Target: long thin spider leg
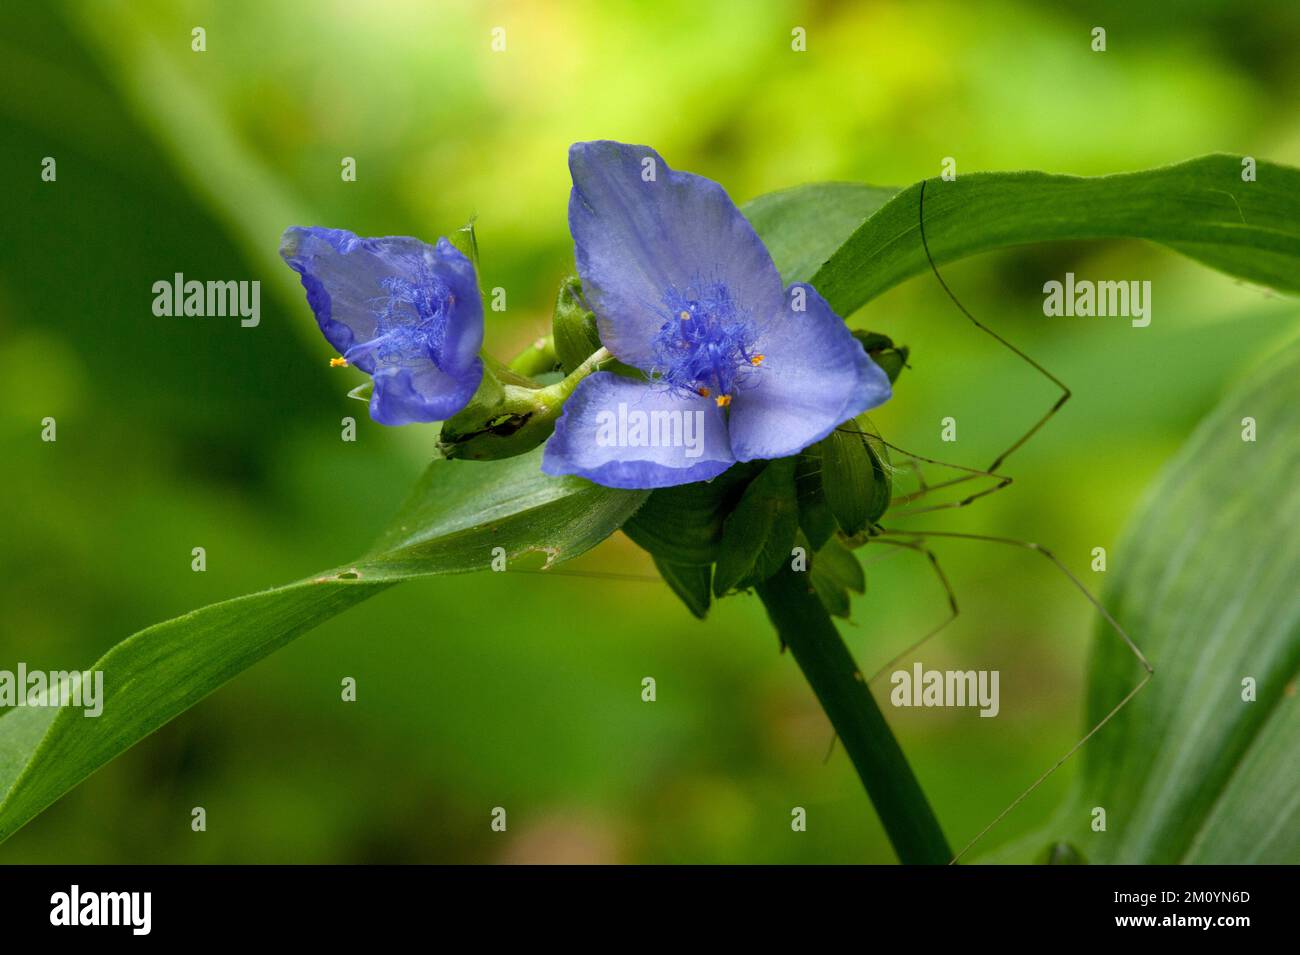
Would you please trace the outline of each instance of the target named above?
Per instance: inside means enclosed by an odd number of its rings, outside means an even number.
[[[900,516],[931,511],[945,511],[949,508],[963,507],[975,500],[1009,486],[1015,480],[1010,476],[947,461],[941,461],[935,457],[927,457],[898,446],[881,437],[863,430],[855,422],[853,427],[840,426],[834,429],[842,434],[853,434],[860,438],[872,439],[886,447],[907,457],[907,462],[916,473],[919,489],[893,499],[893,504],[908,504],[936,491],[978,477],[996,478],[997,485],[956,502],[935,505],[913,511],[902,512]],[[927,464],[933,464],[966,472],[962,477],[955,478],[932,485],[927,482],[920,464],[923,460]],[[819,468],[796,476],[796,482],[818,476],[823,470]]]
[[[963,478],[924,487],[917,491],[894,500],[891,504],[891,510],[897,505],[910,503],[938,489],[978,477],[985,477],[995,479],[997,483],[978,492],[970,494],[960,500],[901,511],[894,511],[892,516],[907,516],[941,510],[965,507],[979,499],[997,492],[1011,485],[1014,479],[1010,476],[954,464],[925,457],[906,450],[881,439],[882,444],[916,460],[967,472]]]
[[[991,475],[992,472],[969,468],[961,468],[969,472],[960,476],[929,485],[922,491],[915,492],[910,495],[906,496],[907,500],[913,500],[930,494],[936,491],[941,490],[973,480],[979,477]],[[944,464],[949,467],[959,467],[959,466],[936,461],[931,463]]]
[[[1152,678],[1154,672],[1147,664],[1147,671],[1138,684],[1095,725],[1047,770],[1034,781],[1027,789],[1023,791],[950,860],[949,865],[955,864],[990,831],[1068,760],[1140,692]]]
[[[854,422],[849,422],[855,426],[840,425],[835,430],[842,433],[865,437],[878,443],[911,459],[911,463],[920,462],[967,472],[972,477],[990,477],[1004,480],[1006,476],[995,472],[927,457],[894,444],[873,433],[865,431]],[[931,490],[936,489],[944,485],[936,484],[924,486]]]
[[[1036,543],[988,535],[934,531],[896,531],[880,528],[879,533],[911,537],[937,537],[998,543],[1034,551],[1043,555],[1081,592],[1125,643],[1146,672],[1139,683],[1061,757],[1022,792],[949,861],[953,865],[1072,756],[1143,689],[1154,674],[1153,667],[1135,643],[1105,607],[1052,552]]]
[[[902,549],[897,551],[882,552],[876,556],[860,559],[859,563],[864,568],[880,563],[897,555],[903,553]],[[892,540],[888,542],[894,543]]]
[[[934,553],[929,549],[917,543],[882,537],[876,537],[874,541],[892,545],[901,549],[861,562],[864,567],[881,561],[893,555],[903,553],[904,549],[923,554],[929,561],[946,592],[951,614],[943,621],[920,638],[878,670],[867,680],[868,684],[875,681],[878,677],[895,665],[905,656],[912,653],[953,622],[959,614],[959,610],[955,594]],[[837,735],[833,734],[823,762],[827,762],[833,753]]]
[[[877,440],[891,449],[905,455],[918,475],[919,486],[917,490],[893,499],[896,504],[909,503],[924,497],[934,492],[981,477],[1004,479],[1010,484],[1011,478],[979,469],[925,457],[892,444],[877,436]],[[960,476],[931,484],[924,481],[920,466],[921,462],[967,472]]]
[[[921,507],[898,511],[891,511],[891,516],[898,517],[912,516],[936,511],[966,507],[978,500],[1003,489],[1013,483],[1010,477],[1001,480],[998,484],[969,495],[959,500]]]
[[[926,530],[894,530],[879,528],[880,534],[908,537],[937,537],[992,542],[1018,547],[1040,553],[1054,565],[1085,597],[1122,639],[1148,673],[1152,673],[1153,669],[1142,652],[1106,608],[1068,568],[1050,550],[1034,542],[988,535]]]
[[[1009,476],[998,474],[991,470],[984,470],[925,457],[889,443],[877,437],[881,443],[911,458],[913,462],[920,461],[965,472],[960,476],[941,481],[933,484],[925,484],[916,491],[895,499],[895,503],[905,503],[919,499],[932,493],[982,477],[996,478],[1009,484],[1012,480]]]
[[[1071,397],[1071,391],[1065,383],[1017,347],[977,319],[957,298],[941,275],[929,248],[925,230],[924,203],[927,180],[922,180],[919,197],[918,214],[920,236],[928,263],[941,287],[957,308],[979,329],[989,335],[1061,389],[1062,394],[1051,408],[1019,438],[1006,449],[988,466],[987,471],[995,472],[1008,457],[1026,443]]]
[[[924,471],[921,467],[921,459],[917,456],[904,452],[909,458],[908,462],[911,466],[916,476],[918,484],[918,493],[923,494],[929,491],[929,486],[925,478]]]
[[[958,618],[960,612],[955,593],[934,552],[918,543],[883,537],[877,537],[875,541],[909,549],[922,554],[927,558],[946,594],[950,611],[949,616],[878,669],[866,682],[871,683],[890,670],[901,660],[914,652]]]
[[[917,482],[917,490],[906,496],[909,500],[922,496],[929,492],[929,487],[922,464],[921,457],[891,445],[890,447],[904,455],[905,463],[914,474]],[[879,440],[884,444],[883,438]]]
[[[1014,479],[1009,476],[927,457],[897,446],[875,435],[867,435],[883,445],[906,456],[916,462],[923,462],[966,472],[963,477],[931,485],[925,485],[922,479],[922,488],[912,493],[895,498],[891,503],[892,516],[907,516],[935,511],[964,507],[983,497],[993,494],[1012,484]],[[994,478],[998,483],[959,500],[905,511],[892,511],[892,507],[909,503],[937,490],[978,477]],[[841,426],[835,430],[866,436],[866,432]]]

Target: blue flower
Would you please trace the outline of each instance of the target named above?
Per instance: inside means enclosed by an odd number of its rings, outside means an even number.
[[[827,436],[839,424],[886,401],[892,394],[889,381],[814,287],[799,282],[785,289],[766,247],[717,182],[671,170],[651,148],[601,141],[573,144],[568,155],[573,182],[568,214],[584,293],[596,315],[602,342],[617,359],[643,373],[637,378],[600,371],[583,380],[567,404],[544,453],[543,470],[551,475],[576,474],[611,487],[653,488],[711,479],[734,463],[790,456]]]
[[[369,412],[375,421],[389,425],[445,420],[465,406],[479,385],[484,370],[479,355],[483,337],[483,309],[474,269],[470,261],[443,237],[434,247],[410,237],[361,238],[346,230],[294,227],[285,231],[279,252],[289,266],[300,274],[307,298],[324,336],[341,355],[332,365],[353,365],[374,378]]]

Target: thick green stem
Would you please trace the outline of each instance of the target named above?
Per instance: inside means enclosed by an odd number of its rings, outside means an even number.
[[[758,586],[758,592],[783,642],[788,646],[829,718],[864,785],[901,862],[908,864],[947,864],[953,856],[937,820],[904,755],[869,690],[862,675],[829,616],[810,586],[807,573],[798,573],[786,566],[776,575]]]

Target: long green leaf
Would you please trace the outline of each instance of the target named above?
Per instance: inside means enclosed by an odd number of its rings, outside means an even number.
[[[1259,161],[1256,182],[1243,182],[1240,156],[1210,155],[1167,167],[1134,173],[1088,178],[1028,172],[967,174],[950,181],[935,178],[926,182],[924,200],[926,239],[937,264],[1012,245],[1067,239],[1140,238],[1164,244],[1227,273],[1288,292],[1300,292],[1300,169]],[[928,268],[918,226],[920,183],[897,194],[868,218],[820,266],[810,281],[833,307],[845,317],[881,293]]]
[[[483,570],[503,553],[508,561],[534,551],[545,555],[549,563],[569,559],[603,540],[627,519],[644,500],[644,492],[611,490],[576,479],[553,479],[540,473],[540,450],[499,463],[434,461],[375,550],[359,561],[295,583],[211,605],[141,631],[115,646],[91,667],[104,673],[103,714],[92,719],[76,708],[27,707],[7,710],[0,720],[0,841],[90,774],[251,665],[313,627],[395,583],[416,576]]]
[[[1300,666],[1300,481],[1300,341],[1222,400],[1155,483],[1110,563],[1114,578],[1105,600],[1154,665],[1152,682],[1084,748],[1080,783],[1046,830],[996,855],[997,859],[1024,859],[1059,839],[1073,844],[1089,861],[1112,863],[1300,863],[1300,711],[1294,686]],[[1106,626],[1096,636],[1088,690],[1087,725],[1094,725],[1141,677],[1133,658]],[[1255,418],[1257,441],[1244,441],[1242,418]],[[1106,831],[1093,831],[1094,809],[1105,809]],[[1244,699],[1246,679],[1254,681],[1254,701]]]
[[[1285,696],[1300,667],[1300,482],[1300,347],[1295,347],[1235,391],[1207,418],[1154,487],[1147,506],[1116,553],[1117,581],[1107,599],[1156,667],[1153,682],[1086,751],[1085,776],[1092,805],[1110,806],[1107,836],[1096,840],[1089,858],[1120,862],[1171,862],[1185,859],[1196,845],[1203,861],[1239,862],[1249,858],[1300,862],[1300,803],[1295,795],[1300,783],[1300,724]],[[1098,636],[1089,693],[1089,720],[1098,720],[1135,672],[1115,641]],[[1289,781],[1289,799],[1274,801],[1269,786],[1252,785],[1243,790],[1241,780],[1259,774],[1249,763],[1269,755],[1275,783]],[[1250,836],[1281,822],[1288,842],[1255,843]],[[1242,439],[1243,417],[1254,417],[1258,431],[1255,442]],[[1243,701],[1243,679],[1255,680],[1255,702]],[[1235,807],[1230,816],[1215,808],[1224,800]],[[1279,734],[1290,743],[1278,748]]]

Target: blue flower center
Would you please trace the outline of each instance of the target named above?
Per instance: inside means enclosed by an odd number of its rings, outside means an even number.
[[[681,291],[671,288],[664,296],[665,318],[653,341],[656,378],[674,388],[715,399],[720,406],[726,406],[764,358],[752,349],[757,334],[745,311],[738,306],[723,283],[708,283]]]
[[[373,338],[350,348],[344,357],[351,360],[363,354],[372,354],[379,365],[413,366],[431,360],[441,368],[445,334],[453,302],[449,287],[432,272],[422,269],[417,281],[413,282],[399,277],[388,277],[380,284],[388,296],[375,298],[372,303],[376,322]]]

